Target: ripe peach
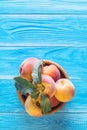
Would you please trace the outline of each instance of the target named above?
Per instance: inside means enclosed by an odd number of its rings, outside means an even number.
[[[35,117],[39,117],[42,116],[42,111],[40,107],[36,105],[36,100],[31,98],[31,96],[28,96],[25,102],[25,106],[26,112],[30,115]]]
[[[45,74],[50,76],[55,80],[53,81],[58,81],[56,80],[60,79],[60,72],[58,68],[54,65],[46,65],[48,66],[44,66],[42,70],[42,74]]]
[[[50,97],[52,97],[55,93],[56,89],[54,80],[48,75],[46,75],[42,74],[42,84],[44,87],[44,93],[46,94]]]
[[[73,98],[75,91],[74,85],[72,84],[70,80],[63,78],[62,79],[58,79],[60,80],[56,83],[56,89],[55,96],[59,101],[63,102],[67,102],[71,100]]]
[[[20,67],[20,76],[30,81],[32,81],[32,73],[31,75],[32,71],[32,68],[35,62],[39,61],[39,59],[35,58],[27,58],[27,59],[23,61]]]
[[[50,98],[49,98],[51,105],[52,108],[57,106],[60,102],[55,98],[55,96],[54,96]]]

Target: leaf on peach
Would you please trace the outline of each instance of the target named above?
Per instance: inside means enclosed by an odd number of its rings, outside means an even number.
[[[51,104],[49,99],[47,95],[45,94],[43,94],[40,99],[40,105],[42,109],[43,114],[44,114],[50,111],[51,109]]]
[[[30,94],[34,91],[36,91],[37,87],[33,84],[27,80],[18,76],[19,77],[15,77],[14,79],[15,81],[15,86],[19,91],[20,89],[21,94],[24,94],[29,93]]]
[[[32,74],[33,81],[36,83],[41,84],[42,80],[41,73],[41,69],[42,61],[38,62],[37,62],[33,65]]]
[[[40,93],[39,91],[35,91],[31,92],[31,97],[34,98],[38,98],[38,97]]]

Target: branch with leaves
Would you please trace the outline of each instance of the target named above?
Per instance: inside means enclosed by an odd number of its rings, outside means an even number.
[[[22,96],[23,95],[29,94],[32,98],[37,99],[39,98],[40,100],[39,104],[42,110],[43,115],[44,114],[50,111],[51,110],[51,106],[49,98],[44,92],[44,87],[42,83],[41,71],[41,67],[43,63],[43,61],[39,61],[41,62],[36,62],[33,67],[32,72],[32,77],[33,81],[31,82],[27,80],[22,77],[18,76],[19,77],[14,77],[15,83],[15,85],[16,89],[20,91]]]

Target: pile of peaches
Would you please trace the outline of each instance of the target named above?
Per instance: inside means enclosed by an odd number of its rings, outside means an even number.
[[[49,64],[49,60],[47,63],[45,60],[41,60],[33,57],[34,58],[28,58],[24,60],[20,66],[20,72],[19,76],[15,77],[14,78],[15,82],[15,86],[18,92],[19,90],[21,94],[25,99],[24,106],[27,113],[32,116],[37,117],[39,117],[45,114],[49,113],[54,109],[60,105],[62,103],[68,102],[69,101],[73,98],[75,91],[74,85],[72,83],[68,78],[64,77],[62,73],[61,72],[60,68],[57,67],[56,64]]]

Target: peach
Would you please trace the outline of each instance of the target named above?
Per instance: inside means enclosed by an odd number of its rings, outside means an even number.
[[[40,107],[36,104],[36,100],[31,98],[31,96],[28,96],[25,102],[25,109],[27,113],[31,116],[38,117],[42,116],[42,111]]]
[[[54,97],[56,96],[54,96],[49,99],[51,104],[51,106],[52,108],[57,106],[60,102]]]
[[[55,80],[53,81],[58,81],[56,80],[60,79],[60,72],[58,68],[54,65],[46,65],[48,66],[44,66],[42,70],[42,74],[45,74],[50,76]]]
[[[44,93],[46,94],[50,97],[52,97],[55,93],[56,89],[54,80],[48,75],[46,75],[42,74],[42,84],[44,87]]]
[[[66,102],[70,101],[73,97],[75,92],[75,90],[74,86],[70,80],[63,78],[62,79],[58,79],[60,80],[56,83],[56,89],[55,96],[58,100],[62,102]]]
[[[32,70],[34,63],[38,62],[40,60],[36,58],[27,58],[27,59],[23,61],[20,67],[20,76],[30,81],[32,81]]]

